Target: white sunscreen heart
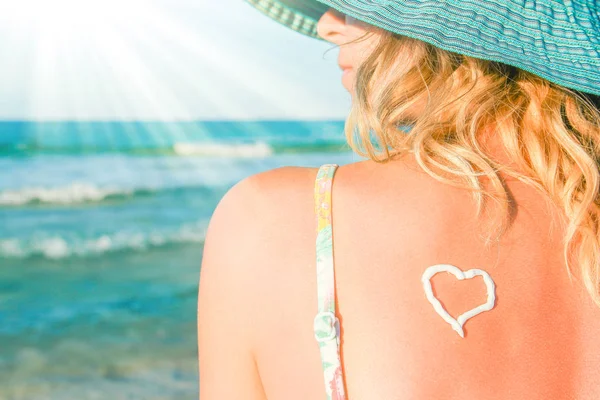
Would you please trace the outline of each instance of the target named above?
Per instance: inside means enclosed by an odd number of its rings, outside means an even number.
[[[463,327],[466,321],[483,312],[488,311],[494,308],[496,299],[495,294],[495,283],[487,272],[479,269],[472,269],[464,272],[455,266],[446,264],[439,264],[427,268],[423,274],[422,281],[427,299],[433,306],[435,311],[464,339],[464,332]],[[445,272],[450,273],[455,276],[458,280],[470,279],[478,276],[482,277],[487,289],[487,302],[476,307],[460,315],[455,319],[446,311],[438,299],[434,295],[431,283],[431,278],[439,272]]]

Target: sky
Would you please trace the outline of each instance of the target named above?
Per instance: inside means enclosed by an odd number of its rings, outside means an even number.
[[[0,0],[0,120],[151,120],[344,119],[349,109],[350,97],[341,84],[341,72],[336,62],[338,52],[331,44],[305,37],[272,21],[241,0]]]

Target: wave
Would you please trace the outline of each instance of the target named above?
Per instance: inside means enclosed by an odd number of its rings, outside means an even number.
[[[0,207],[15,207],[37,205],[49,205],[70,206],[91,203],[96,204],[109,201],[130,200],[155,195],[162,193],[189,191],[207,191],[212,190],[219,192],[219,187],[209,187],[201,185],[195,186],[164,187],[118,188],[103,187],[89,183],[73,183],[64,186],[52,187],[48,188],[42,187],[30,187],[0,191]]]
[[[301,120],[288,120],[266,121],[250,121],[45,121],[0,121],[0,130],[3,134],[0,144],[0,153],[29,155],[39,153],[86,154],[113,152],[137,154],[175,154],[180,151],[188,154],[189,144],[193,144],[192,154],[206,156],[219,156],[223,154],[234,157],[246,157],[267,156],[279,149],[293,152],[295,146],[318,145],[318,142],[341,144],[344,140],[344,120],[317,121]]]
[[[90,238],[69,238],[58,235],[41,238],[23,239],[12,238],[0,239],[0,258],[23,259],[34,257],[41,257],[54,260],[59,260],[74,257],[85,258],[126,251],[134,251],[139,252],[161,247],[172,245],[191,243],[204,244],[207,224],[206,220],[193,224],[184,225],[175,230],[146,232],[138,231],[122,231]]]
[[[73,183],[66,186],[50,188],[38,187],[28,187],[19,189],[0,191],[0,206],[19,206],[29,204],[57,204],[68,205],[80,203],[96,202],[113,198],[120,198],[133,196],[135,192],[146,193],[150,192],[150,189],[137,190],[113,188],[103,188],[93,184],[85,183]]]
[[[260,142],[249,144],[230,144],[208,143],[187,143],[183,142],[173,144],[173,149],[176,155],[187,156],[201,156],[224,157],[249,158],[261,158],[271,156],[274,152],[273,148],[264,142]]]
[[[209,157],[246,158],[263,158],[278,154],[321,152],[330,152],[351,151],[345,142],[338,140],[303,140],[291,142],[283,138],[268,143],[259,141],[250,143],[241,142],[235,143],[209,142],[177,142],[171,145],[160,147],[107,147],[102,145],[85,147],[53,146],[34,144],[21,144],[17,146],[0,144],[0,154],[15,155],[55,154],[84,155],[114,153],[147,156],[186,156]]]

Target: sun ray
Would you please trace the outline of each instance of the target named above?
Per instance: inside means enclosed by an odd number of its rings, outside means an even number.
[[[10,106],[0,111],[19,110],[38,119],[131,119],[180,120],[211,119],[254,119],[272,115],[289,118],[331,114],[332,109],[344,110],[344,95],[339,80],[339,72],[331,60],[326,64],[320,57],[329,46],[290,34],[291,45],[282,46],[266,38],[274,27],[242,3],[231,0],[216,2],[204,0],[156,0],[151,2],[139,0],[21,0],[14,2],[0,2],[0,48],[3,54],[12,54],[3,61],[4,76],[0,76],[0,85],[27,107]],[[314,57],[297,58],[294,46],[310,48]]]

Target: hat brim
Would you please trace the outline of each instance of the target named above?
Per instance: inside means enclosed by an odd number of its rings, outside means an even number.
[[[271,18],[288,27],[307,36],[318,38],[317,25],[320,17],[331,7],[345,14],[372,25],[394,33],[423,41],[445,50],[476,58],[503,63],[517,67],[565,87],[600,96],[600,21],[597,16],[600,9],[596,0],[581,0],[570,2],[559,2],[555,0],[537,0],[533,3],[520,0],[444,0],[245,0]]]
[[[317,32],[317,25],[320,18],[330,7],[317,1],[311,0],[247,0],[247,2],[272,19],[300,33],[313,38],[321,39]]]

